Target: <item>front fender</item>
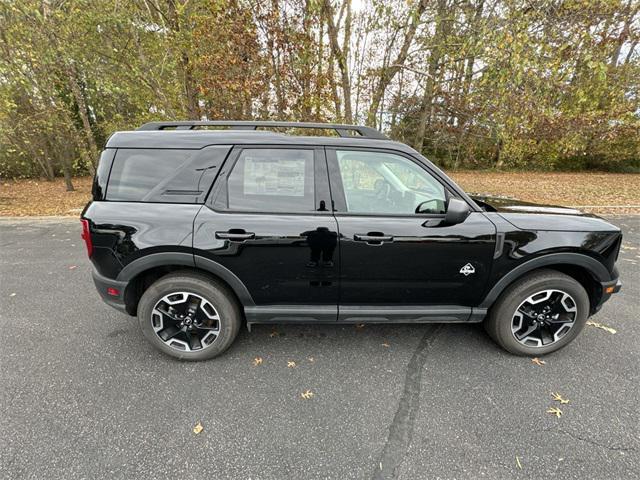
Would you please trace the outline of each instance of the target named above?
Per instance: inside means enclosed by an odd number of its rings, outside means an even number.
[[[567,252],[543,255],[524,262],[519,265],[510,271],[497,282],[486,295],[483,301],[479,306],[481,308],[489,308],[503,291],[513,282],[527,273],[534,270],[552,265],[562,265],[577,266],[585,269],[593,276],[595,280],[602,283],[606,282],[610,282],[615,280],[605,266],[594,258],[584,254]]]

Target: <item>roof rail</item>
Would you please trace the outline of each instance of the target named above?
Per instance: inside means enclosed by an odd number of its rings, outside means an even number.
[[[284,127],[285,128],[301,128],[318,129],[335,130],[340,137],[349,137],[360,136],[364,138],[388,140],[386,136],[374,128],[363,126],[325,123],[297,122],[265,121],[229,121],[221,120],[219,121],[159,121],[146,123],[139,127],[138,130],[163,130],[167,129],[186,130],[190,130],[200,126],[210,126],[229,127],[234,130],[256,130],[261,127],[270,128]]]

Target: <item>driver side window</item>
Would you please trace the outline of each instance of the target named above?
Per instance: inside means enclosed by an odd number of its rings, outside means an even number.
[[[444,214],[446,209],[446,196],[444,186],[425,170],[412,161],[402,156],[383,152],[368,151],[338,150],[336,155],[344,190],[348,213],[386,214]]]

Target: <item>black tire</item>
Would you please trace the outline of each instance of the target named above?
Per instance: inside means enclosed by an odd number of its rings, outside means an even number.
[[[536,271],[516,281],[506,289],[492,307],[484,323],[485,330],[496,343],[512,354],[527,356],[541,356],[557,350],[569,344],[580,332],[584,326],[589,315],[590,303],[588,295],[583,286],[573,278],[555,270],[546,269]],[[564,335],[549,345],[535,346],[526,345],[520,342],[512,331],[512,323],[517,310],[522,303],[531,296],[546,290],[556,290],[564,292],[571,296],[577,310],[571,327]]]
[[[143,294],[138,305],[138,319],[142,332],[148,341],[156,348],[162,352],[181,360],[196,361],[211,359],[223,353],[232,343],[236,337],[242,322],[242,316],[240,308],[234,296],[225,285],[205,275],[187,271],[168,274],[151,285]],[[152,321],[152,313],[158,302],[165,296],[176,292],[190,292],[203,298],[213,306],[219,317],[219,331],[213,341],[200,350],[190,351],[182,351],[164,342],[156,333]]]

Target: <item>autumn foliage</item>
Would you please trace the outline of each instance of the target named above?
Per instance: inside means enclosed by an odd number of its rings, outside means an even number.
[[[74,175],[92,173],[101,147],[113,131],[135,128],[145,121],[160,119],[277,119],[358,123],[374,126],[422,151],[433,160],[448,168],[504,168],[561,170],[589,170],[640,171],[640,0],[410,0],[401,2],[389,0],[0,0],[0,177],[65,177],[69,189]]]

